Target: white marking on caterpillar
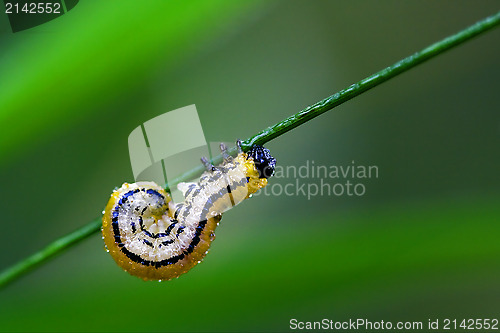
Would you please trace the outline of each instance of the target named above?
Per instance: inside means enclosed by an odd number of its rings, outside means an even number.
[[[273,173],[276,162],[267,149],[257,145],[246,154],[241,151],[234,159],[227,155],[225,146],[221,146],[225,162],[216,167],[206,163],[209,170],[202,174],[198,183],[179,183],[178,188],[185,197],[184,203],[174,204],[171,200],[170,196],[163,188],[152,182],[125,183],[113,192],[104,212],[102,232],[107,249],[119,266],[131,274],[147,280],[169,280],[186,272],[202,260],[208,252],[209,247],[215,236],[214,232],[224,212],[249,197],[259,189],[267,185],[267,180]]]

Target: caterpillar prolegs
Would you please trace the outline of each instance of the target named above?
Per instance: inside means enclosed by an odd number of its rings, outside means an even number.
[[[131,274],[146,280],[169,280],[187,272],[203,259],[215,237],[214,232],[222,216],[223,212],[245,199],[267,184],[267,180],[274,172],[276,161],[271,155],[268,149],[258,146],[253,146],[247,154],[243,152],[238,142],[239,153],[234,159],[228,155],[225,146],[220,144],[224,161],[218,166],[211,165],[206,159],[201,158],[208,170],[201,175],[199,183],[180,183],[178,186],[185,198],[184,202],[175,204],[168,193],[154,182],[139,182],[131,184],[125,183],[118,189],[113,192],[104,212],[102,231],[106,247],[118,265]]]

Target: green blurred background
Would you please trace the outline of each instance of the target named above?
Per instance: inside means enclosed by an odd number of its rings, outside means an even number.
[[[292,317],[301,321],[363,319],[375,321],[481,318],[500,317],[500,153],[500,85],[500,30],[493,30],[374,89],[267,144],[281,166],[302,166],[307,160],[319,165],[377,165],[380,177],[365,181],[365,196],[257,196],[225,214],[212,247],[204,262],[173,282],[145,282],[123,272],[105,251],[99,233],[0,291],[0,331],[287,331]],[[0,270],[10,266],[59,237],[78,228],[99,216],[114,187],[133,180],[127,146],[127,135],[142,122],[176,108],[196,104],[208,142],[246,138],[313,103],[430,44],[498,11],[498,1],[185,1],[82,1],[67,14],[43,25],[13,34],[4,15],[0,15],[0,171],[4,178],[1,188]],[[282,177],[270,182],[285,184],[296,180]]]

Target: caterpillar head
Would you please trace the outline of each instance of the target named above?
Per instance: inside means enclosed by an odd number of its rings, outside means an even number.
[[[276,165],[276,159],[271,155],[269,150],[259,145],[254,145],[247,153],[248,158],[252,158],[254,162],[256,168],[259,173],[259,178],[263,178],[267,179],[271,177],[274,173]]]

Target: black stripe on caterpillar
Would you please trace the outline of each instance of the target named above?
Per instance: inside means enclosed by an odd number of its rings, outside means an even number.
[[[106,247],[118,265],[131,274],[146,280],[169,280],[187,272],[203,259],[215,237],[214,232],[222,216],[223,212],[247,198],[261,188],[267,185],[267,180],[274,172],[276,160],[272,157],[268,149],[258,146],[253,146],[247,154],[242,151],[238,142],[239,154],[234,158],[228,156],[225,146],[221,145],[224,161],[218,166],[211,165],[206,159],[202,159],[208,169],[200,178],[199,183],[179,183],[178,188],[183,192],[185,199],[183,203],[173,204],[170,196],[164,189],[153,182],[124,183],[121,187],[113,192],[104,212],[102,231]]]

